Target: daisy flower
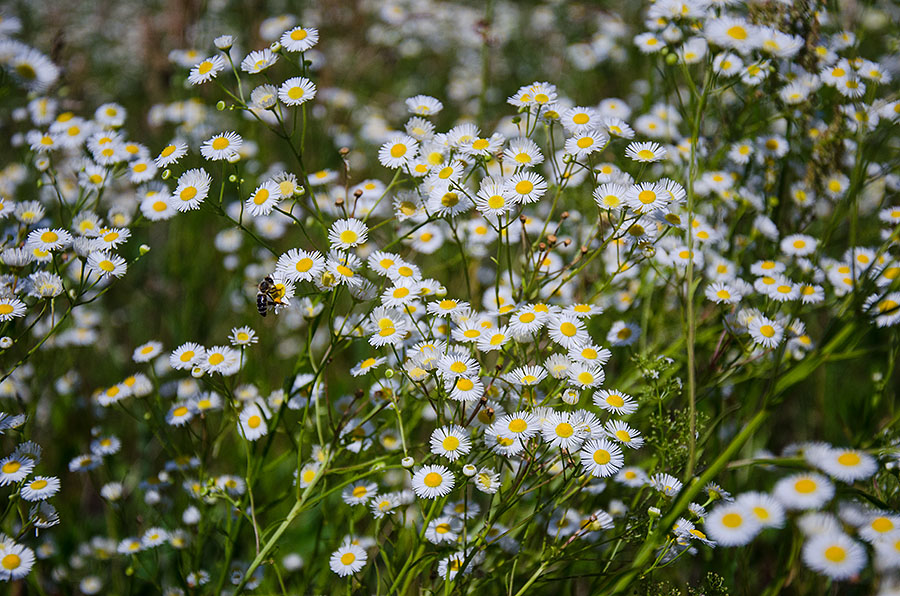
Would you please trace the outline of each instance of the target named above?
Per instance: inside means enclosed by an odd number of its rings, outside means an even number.
[[[705,296],[710,300],[718,304],[734,304],[738,302],[742,299],[741,291],[733,285],[727,282],[714,282],[706,287],[705,292]]]
[[[613,390],[601,390],[594,393],[593,398],[594,404],[605,410],[621,415],[627,415],[637,411],[637,404],[631,396],[622,392]]]
[[[503,152],[504,159],[513,162],[518,167],[528,168],[536,166],[543,162],[544,158],[537,144],[526,137],[521,137],[510,140],[508,147]]]
[[[539,175],[529,171],[524,171],[517,174],[514,174],[506,180],[505,187],[506,193],[515,202],[519,204],[528,204],[538,201],[544,194],[547,190],[548,186],[544,178]]]
[[[316,84],[304,77],[292,77],[284,82],[278,90],[278,99],[287,106],[298,106],[314,98],[317,92]]]
[[[628,195],[629,188],[622,184],[610,183],[605,183],[595,188],[593,192],[593,197],[596,204],[602,209],[611,211],[621,208],[626,202]]]
[[[412,486],[413,490],[418,497],[432,499],[445,496],[450,493],[455,484],[455,479],[451,471],[446,467],[439,465],[426,465],[415,472],[412,478]]]
[[[216,77],[221,71],[225,69],[226,63],[220,54],[206,58],[192,67],[188,77],[188,82],[192,85],[198,85],[209,81]]]
[[[650,213],[667,208],[669,201],[669,196],[664,187],[658,183],[652,182],[644,182],[629,187],[624,198],[626,204],[637,213]]]
[[[731,17],[709,18],[704,25],[704,34],[709,42],[724,48],[733,49],[742,54],[747,54],[759,47],[762,42],[762,37],[758,27],[741,19]]]
[[[862,451],[851,449],[840,449],[829,446],[814,446],[805,450],[804,455],[807,462],[834,478],[849,483],[868,478],[878,471],[878,464],[874,457]]]
[[[548,334],[551,340],[568,350],[581,345],[589,341],[590,337],[587,332],[584,322],[580,319],[570,315],[565,314],[551,315],[547,323]]]
[[[347,486],[342,492],[342,500],[349,505],[364,505],[376,495],[377,487],[375,483],[360,481]]]
[[[409,112],[421,116],[428,116],[438,114],[443,108],[443,104],[437,99],[433,97],[425,95],[417,95],[404,100]]]
[[[585,432],[583,427],[573,420],[569,413],[565,412],[553,411],[542,421],[541,432],[543,440],[552,447],[574,451],[580,447],[585,438]]]
[[[533,386],[539,384],[547,375],[547,371],[541,367],[535,366],[523,366],[515,369],[506,374],[505,378],[509,382],[513,384],[525,386]]]
[[[896,515],[872,514],[864,523],[859,526],[859,533],[861,538],[871,543],[876,543],[888,539],[893,536],[900,540],[900,516]]]
[[[646,163],[659,161],[665,158],[667,153],[666,149],[658,143],[652,142],[635,142],[629,144],[626,149],[626,155],[635,161]]]
[[[864,547],[841,531],[831,533],[827,533],[812,537],[803,545],[802,557],[805,564],[812,569],[832,579],[841,580],[851,578],[863,570],[867,562],[867,557]]]
[[[704,527],[708,535],[720,545],[725,546],[741,546],[747,544],[758,534],[762,527],[755,516],[742,504],[734,502],[721,504],[713,509],[706,518]]]
[[[445,426],[434,430],[430,438],[431,450],[433,454],[446,457],[450,461],[454,461],[470,452],[471,446],[471,442],[465,429],[457,425]]]
[[[132,356],[134,361],[139,363],[148,362],[158,356],[162,351],[162,343],[155,341],[150,341],[135,348]]]
[[[125,242],[130,238],[131,232],[128,228],[104,228],[98,231],[98,236],[93,244],[98,250],[110,249],[114,249]]]
[[[508,343],[511,337],[506,326],[502,326],[498,328],[490,330],[483,334],[477,341],[476,346],[479,351],[486,352],[500,350]]]
[[[740,495],[734,502],[737,504],[744,507],[746,511],[752,515],[763,528],[779,528],[783,526],[785,521],[785,509],[776,499],[767,493],[757,492],[748,492]]]
[[[165,168],[176,163],[187,154],[187,144],[183,141],[173,141],[162,149],[153,161],[160,168]]]
[[[254,330],[248,326],[243,326],[238,328],[232,328],[229,338],[230,343],[234,346],[245,346],[254,344],[258,342],[258,338]]]
[[[212,180],[209,174],[203,168],[189,169],[180,176],[175,190],[173,193],[173,199],[177,210],[183,212],[198,209],[201,204],[208,194]]]
[[[253,51],[244,58],[241,63],[241,70],[251,74],[256,74],[268,68],[277,62],[278,56],[272,52],[269,48],[264,48],[263,50]]]
[[[650,481],[651,486],[665,496],[670,497],[677,495],[680,491],[683,485],[679,480],[668,474],[664,473],[659,473],[651,476]]]
[[[239,434],[249,441],[255,441],[261,437],[266,435],[268,431],[266,420],[266,414],[260,406],[254,404],[244,408],[240,414],[238,423],[239,429]]]
[[[220,133],[206,140],[201,146],[201,155],[209,161],[227,160],[237,153],[243,142],[242,138],[236,132],[228,131],[229,132]],[[179,192],[176,190],[176,196]]]
[[[245,206],[252,216],[257,217],[269,215],[277,205],[281,198],[279,186],[273,181],[265,181],[256,188],[253,193],[245,202]]]
[[[102,278],[110,276],[120,278],[126,273],[127,267],[125,259],[107,251],[95,251],[88,254],[87,265],[88,269]]]
[[[38,228],[30,232],[26,240],[26,248],[31,249],[39,249],[43,251],[52,251],[62,249],[68,246],[72,243],[73,239],[72,235],[67,231],[63,229]]]
[[[151,221],[162,221],[172,218],[178,212],[170,195],[166,192],[165,194],[156,193],[145,197],[141,202],[139,207],[143,216]]]
[[[595,477],[607,477],[615,475],[622,467],[624,463],[623,453],[619,446],[605,439],[601,438],[587,441],[581,448],[580,455],[582,465],[588,473]]]
[[[295,27],[284,32],[281,36],[279,41],[283,48],[289,52],[304,52],[316,45],[319,40],[319,34],[317,29],[312,27]]]
[[[367,554],[363,548],[353,543],[347,543],[332,553],[329,562],[330,567],[333,572],[342,577],[346,577],[355,573],[363,568],[367,561]]]
[[[462,522],[453,516],[441,516],[431,521],[426,528],[425,536],[428,541],[434,544],[440,544],[446,542],[451,543],[455,542],[462,529]]]
[[[606,337],[606,341],[611,345],[615,347],[632,345],[640,335],[641,331],[640,327],[632,323],[627,323],[623,321],[617,321],[612,326]]]
[[[334,222],[329,230],[328,238],[332,248],[346,250],[357,246],[366,242],[368,229],[364,223],[357,219],[341,219]]]
[[[631,427],[625,422],[618,420],[610,420],[606,425],[604,430],[608,436],[633,449],[638,449],[643,445],[644,441],[639,431]]]
[[[514,204],[512,197],[507,191],[505,182],[501,182],[489,177],[485,177],[481,182],[479,191],[475,194],[475,206],[482,213],[486,215],[498,216],[510,210]]]
[[[369,504],[372,514],[375,519],[381,519],[385,516],[394,513],[402,503],[399,493],[387,493],[373,496]]]
[[[521,410],[512,414],[508,414],[498,418],[492,427],[496,435],[503,438],[520,440],[522,442],[526,441],[540,430],[541,425],[537,416],[530,412]]]
[[[171,425],[176,427],[185,425],[192,419],[195,413],[192,404],[186,403],[175,403],[169,410],[166,416],[166,422]]]
[[[831,500],[835,492],[835,487],[828,479],[821,475],[813,473],[800,473],[783,478],[776,483],[772,494],[785,508],[803,510],[819,508]]]
[[[597,109],[588,107],[577,106],[564,110],[560,115],[560,121],[566,130],[573,133],[587,132],[601,127],[601,114]]]
[[[603,149],[609,141],[609,135],[603,130],[596,129],[594,130],[583,131],[567,139],[565,143],[565,152],[578,157],[583,157],[595,152]]]
[[[169,363],[172,368],[176,370],[188,370],[192,369],[196,362],[202,361],[205,356],[205,348],[199,344],[192,342],[186,342],[180,346],[169,355]]]
[[[219,373],[227,376],[236,373],[240,366],[241,357],[239,352],[227,346],[214,346],[206,350],[202,358],[197,358],[197,364],[205,373]]]
[[[783,339],[784,328],[780,324],[775,321],[763,316],[757,316],[749,323],[748,330],[754,343],[769,349],[776,347]]]
[[[472,378],[462,376],[455,379],[447,379],[445,382],[445,388],[450,394],[450,398],[455,400],[464,402],[473,401],[480,399],[484,392],[484,386],[480,379],[476,377]]]
[[[5,486],[11,484],[15,484],[25,479],[34,468],[35,462],[32,460],[19,455],[14,454],[0,460],[0,486]]]
[[[5,581],[13,581],[21,579],[28,575],[34,563],[35,559],[34,551],[27,547],[16,543],[4,536],[0,542],[0,580]]]
[[[381,145],[378,155],[379,162],[384,166],[392,169],[401,168],[415,158],[419,150],[418,142],[413,137],[403,134],[394,134],[385,143]]]
[[[293,283],[301,281],[312,281],[318,278],[325,268],[325,260],[320,253],[307,251],[295,248],[290,250],[279,257],[277,262],[275,271],[286,280]]]
[[[603,370],[600,366],[588,363],[580,362],[575,362],[568,368],[567,373],[570,384],[580,389],[585,389],[601,385],[605,379],[605,375]]]
[[[652,32],[645,32],[635,36],[633,40],[639,51],[644,54],[649,54],[659,52],[666,46],[665,42],[658,37]]]
[[[24,302],[14,297],[6,296],[8,297],[0,297],[0,322],[5,322],[25,315],[26,311],[26,306]]]

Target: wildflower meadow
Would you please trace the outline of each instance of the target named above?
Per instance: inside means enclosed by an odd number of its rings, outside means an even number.
[[[17,0],[0,9],[0,594],[105,594],[603,595],[900,595],[900,134],[900,5],[891,0],[579,0],[88,1]]]

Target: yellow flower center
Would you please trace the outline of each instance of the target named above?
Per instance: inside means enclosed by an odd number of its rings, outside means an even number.
[[[837,458],[838,463],[845,466],[850,466],[850,467],[859,465],[861,458],[857,453],[853,452],[845,452]]]
[[[562,438],[568,438],[574,434],[574,428],[568,423],[563,422],[557,425],[555,429],[556,435]]]
[[[732,38],[738,40],[744,40],[749,36],[745,28],[739,25],[734,25],[727,30],[727,35]]]
[[[733,529],[740,527],[743,523],[743,517],[737,513],[728,513],[722,517],[721,522],[725,527]]]
[[[611,460],[611,456],[609,452],[602,449],[597,449],[593,454],[592,458],[595,463],[599,465],[603,465],[608,464]]]
[[[257,205],[261,205],[267,201],[270,195],[269,191],[265,188],[260,188],[255,194],[253,198],[253,202]]]
[[[807,494],[814,492],[817,488],[817,484],[812,479],[804,478],[797,481],[794,486],[795,490],[799,493]]]
[[[639,201],[644,204],[652,204],[655,200],[656,202],[657,194],[650,190],[642,190],[638,196]]]

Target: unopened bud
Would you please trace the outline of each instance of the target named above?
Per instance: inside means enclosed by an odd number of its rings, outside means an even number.
[[[226,108],[226,103],[222,100],[221,100],[216,103],[216,108],[218,111],[222,111]]]

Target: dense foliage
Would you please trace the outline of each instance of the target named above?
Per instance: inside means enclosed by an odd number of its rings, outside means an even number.
[[[897,407],[900,300],[900,188],[898,6],[889,2],[670,0],[631,4],[395,1],[333,2],[290,11],[275,3],[260,14],[242,3],[12,4],[0,13],[0,126],[8,140],[0,161],[0,579],[13,593],[84,594],[356,593],[363,594],[900,594],[900,412]]]

